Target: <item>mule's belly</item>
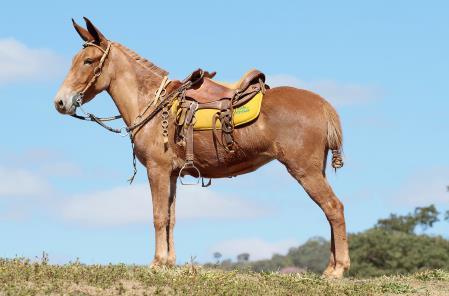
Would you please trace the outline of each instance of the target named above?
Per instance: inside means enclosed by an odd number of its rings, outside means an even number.
[[[214,166],[209,163],[206,165],[200,161],[196,161],[195,164],[200,171],[203,177],[210,178],[218,178],[231,177],[243,174],[252,172],[269,162],[274,158],[268,155],[262,154],[256,157],[252,157],[251,159],[236,159],[235,161],[217,162]]]
[[[214,145],[212,131],[198,131],[194,136],[194,144],[195,164],[200,170],[204,177],[215,178],[231,177],[251,172],[274,159],[274,155],[272,152],[272,143],[264,130],[264,117],[262,114],[255,122],[243,127],[236,128],[233,134],[235,143],[234,148],[235,152],[226,152],[217,141]]]

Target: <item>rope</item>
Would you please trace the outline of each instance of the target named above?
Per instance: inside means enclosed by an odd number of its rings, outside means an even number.
[[[130,185],[132,184],[137,173],[136,159],[135,148],[134,140],[131,134],[130,135],[130,139],[132,151],[132,155],[133,161],[132,159],[133,165],[133,172],[132,176],[128,179],[128,181]]]
[[[114,115],[116,116],[107,117],[101,118],[103,117],[96,117],[97,120],[105,122],[110,121],[116,120],[122,118],[122,116],[120,115]],[[92,121],[90,116],[82,116],[75,114],[70,115],[75,118],[88,121]],[[92,115],[91,113],[90,115]]]

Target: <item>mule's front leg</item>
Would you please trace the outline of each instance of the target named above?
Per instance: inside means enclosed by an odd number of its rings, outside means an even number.
[[[148,176],[151,188],[153,208],[153,220],[155,231],[155,255],[151,265],[153,267],[167,264],[168,248],[168,236],[167,230],[169,226],[169,209],[171,190],[170,178],[171,172],[168,170],[157,167],[148,168]]]
[[[175,214],[176,198],[176,192],[177,174],[171,176],[170,180],[171,190],[170,188],[169,207],[169,215],[168,238],[168,255],[167,264],[170,266],[174,266],[176,263],[176,256],[174,242],[174,228],[176,220]]]

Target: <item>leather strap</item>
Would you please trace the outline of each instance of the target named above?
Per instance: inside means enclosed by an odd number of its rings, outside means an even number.
[[[242,106],[255,96],[260,90],[261,92],[261,88],[259,84],[254,84],[256,85],[252,85],[243,92],[237,94],[233,101],[232,107],[234,108]]]
[[[78,95],[79,96],[81,101],[87,90],[95,83],[102,72],[104,63],[110,51],[112,42],[108,41],[108,44],[106,50],[105,50],[99,46],[91,42],[87,42],[82,46],[86,47],[91,46],[95,47],[99,49],[103,52],[103,54],[98,65],[94,68],[92,77],[88,83],[84,88]],[[81,103],[80,101],[80,106],[82,103],[82,101]]]
[[[193,141],[193,124],[189,124],[187,127],[186,140],[186,164],[193,164],[194,159],[194,155],[193,150],[194,152]]]
[[[189,108],[189,110],[186,116],[185,122],[186,128],[187,126],[186,141],[186,163],[189,164],[193,164],[194,157],[193,136],[193,130],[195,122],[194,121],[194,116],[196,111],[198,107],[198,103],[196,102],[192,102]]]

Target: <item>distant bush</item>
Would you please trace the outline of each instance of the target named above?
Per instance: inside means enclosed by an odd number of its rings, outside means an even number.
[[[429,269],[445,269],[449,270],[449,241],[441,236],[417,235],[414,230],[419,226],[424,229],[432,227],[434,223],[439,221],[439,213],[434,205],[426,207],[417,207],[414,212],[403,216],[392,214],[388,219],[380,219],[374,228],[368,230],[357,234],[353,234],[349,236],[351,263],[350,275],[363,277],[396,274],[404,274]]]
[[[294,266],[299,268],[318,273],[322,272],[325,268],[328,262],[330,245],[328,241],[321,237],[310,238],[306,243],[298,247],[291,248],[286,255],[280,255],[276,254],[269,260],[264,260],[253,262],[251,264],[252,269],[256,271],[276,271],[286,267]]]
[[[449,270],[449,241],[439,236],[418,235],[397,231],[374,228],[361,233],[350,235],[349,239],[351,262],[351,267],[349,274],[354,276],[363,277],[398,274],[404,274],[429,269],[444,269]]]
[[[259,272],[265,272],[278,271],[286,267],[297,267],[303,270],[319,273],[323,271],[327,264],[329,256],[330,243],[322,237],[315,237],[308,240],[307,242],[300,246],[291,248],[286,255],[281,255],[277,254],[273,255],[271,259],[250,262],[239,260],[235,263],[228,259],[218,263],[219,264],[213,264],[209,263],[204,266],[208,267],[217,267],[225,270],[240,269],[250,269]]]

